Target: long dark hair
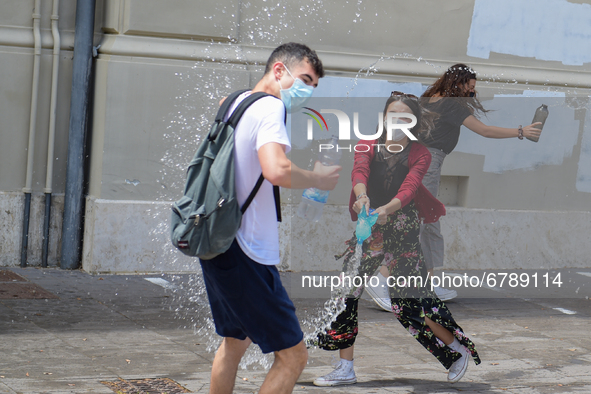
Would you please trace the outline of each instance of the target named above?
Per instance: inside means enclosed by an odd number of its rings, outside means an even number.
[[[417,123],[410,131],[415,137],[419,138],[419,134],[422,137],[429,135],[434,126],[434,120],[438,115],[435,113],[426,109],[420,105],[419,100],[417,96],[396,91],[394,91],[385,103],[383,113],[386,114],[390,105],[394,102],[399,101],[408,106],[412,112],[412,113],[417,119]],[[384,131],[378,140],[378,144],[385,144],[387,135]]]
[[[432,85],[425,91],[421,97],[426,98],[435,96],[437,94],[442,97],[453,97],[460,98],[459,101],[462,105],[470,109],[473,114],[477,112],[485,113],[488,112],[482,105],[477,97],[477,93],[472,97],[466,97],[464,87],[472,79],[476,79],[476,74],[473,69],[462,63],[458,63],[448,68],[444,74]]]

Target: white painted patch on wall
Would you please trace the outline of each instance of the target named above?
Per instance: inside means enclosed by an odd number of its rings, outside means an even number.
[[[531,91],[525,91],[521,95],[495,95],[495,99],[484,101],[484,106],[490,111],[485,116],[481,116],[481,120],[488,125],[511,128],[515,128],[520,125],[526,126],[532,121],[536,108],[543,104],[549,105],[550,114],[545,125],[539,143],[534,143],[527,140],[520,141],[515,138],[503,139],[485,139],[462,126],[461,136],[456,151],[485,156],[483,171],[500,174],[506,171],[517,170],[533,170],[542,165],[561,165],[566,157],[571,157],[579,137],[580,123],[574,116],[574,110],[568,103],[564,93],[559,92]]]
[[[581,65],[591,61],[591,5],[572,3],[566,0],[475,0],[472,22],[468,42],[467,55],[480,58],[488,59],[491,52],[534,58],[547,61],[559,61],[566,65]]]
[[[376,98],[383,97],[383,105],[390,96],[392,91],[398,91],[419,96],[426,90],[426,86],[415,82],[407,83],[393,82],[384,80],[364,78],[357,78],[328,76],[321,79],[317,88],[314,88],[313,99],[320,98]],[[288,114],[287,125],[287,129],[293,149],[302,149],[307,147],[311,144],[307,139],[305,134],[301,133],[292,134],[291,114]],[[361,107],[355,109],[360,113],[369,113],[381,111],[382,107],[377,110],[373,105],[365,108]]]
[[[536,108],[542,104],[549,105],[550,115],[545,125],[540,142],[536,143],[514,139],[486,139],[462,126],[462,130],[459,142],[455,151],[485,156],[483,171],[500,174],[506,171],[517,170],[533,170],[542,165],[561,165],[566,157],[571,157],[578,142],[580,127],[580,121],[574,116],[574,110],[569,104],[564,92],[555,92],[544,90],[525,90],[520,94],[499,94],[494,96],[494,100],[485,101],[483,106],[492,111],[480,118],[485,124],[503,127],[515,128],[520,124],[524,126],[531,122]],[[384,102],[391,92],[396,90],[421,96],[427,86],[417,83],[404,83],[375,79],[339,77],[328,76],[322,79],[318,87],[314,92],[314,98],[331,97],[349,98],[368,97],[384,97]],[[588,111],[579,161],[576,185],[578,191],[591,193],[591,116]],[[294,149],[305,149],[310,143],[302,132],[290,136]],[[361,108],[355,108],[361,113],[375,111],[375,107]],[[291,131],[291,116],[288,116],[288,130]]]

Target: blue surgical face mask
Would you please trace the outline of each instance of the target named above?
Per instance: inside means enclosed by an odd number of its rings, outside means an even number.
[[[288,112],[293,112],[298,110],[302,108],[306,103],[313,93],[313,87],[305,84],[302,80],[298,78],[294,78],[291,72],[285,67],[290,76],[294,79],[294,83],[291,87],[287,89],[283,89],[279,80],[281,98],[285,105]]]

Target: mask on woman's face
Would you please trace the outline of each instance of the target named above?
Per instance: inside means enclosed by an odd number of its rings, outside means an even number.
[[[469,97],[475,97],[475,92],[469,92]]]
[[[402,140],[407,136],[401,129],[397,128],[395,128],[392,133],[392,141],[397,142],[401,141]],[[404,121],[402,118],[397,118],[395,117],[393,118],[392,119],[392,124],[407,124],[411,122]],[[386,119],[384,119],[384,130],[387,130],[387,126]]]
[[[296,111],[302,108],[313,94],[313,87],[305,84],[301,79],[293,77],[290,71],[285,67],[286,70],[289,74],[294,80],[294,82],[291,87],[287,89],[283,89],[279,80],[280,90],[281,99],[286,107],[287,111],[290,112]]]

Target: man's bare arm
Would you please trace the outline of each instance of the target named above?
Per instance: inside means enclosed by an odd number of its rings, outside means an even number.
[[[301,189],[312,187],[324,190],[333,190],[338,181],[339,177],[340,166],[324,166],[317,162],[313,171],[303,170],[291,162],[286,156],[284,145],[277,143],[267,143],[258,150],[258,155],[264,177],[274,185],[288,188]]]

